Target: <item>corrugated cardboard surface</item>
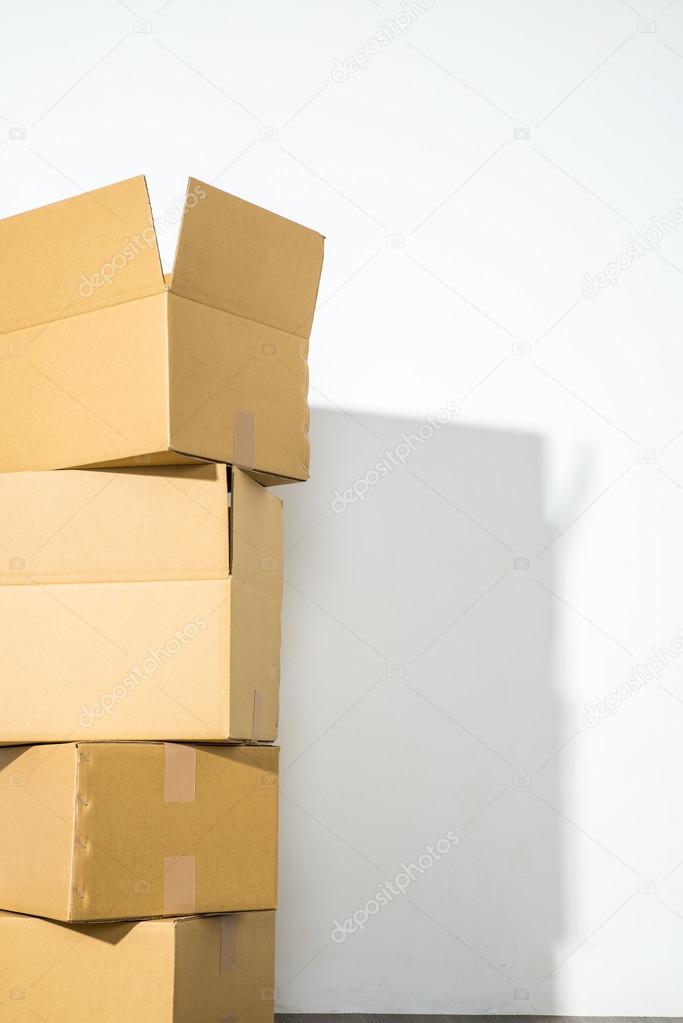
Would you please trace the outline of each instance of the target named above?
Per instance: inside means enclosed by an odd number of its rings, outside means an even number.
[[[281,507],[274,502],[263,502],[261,487],[243,473],[236,473],[233,483],[232,564],[232,641],[230,651],[230,677],[244,679],[246,684],[231,689],[230,715],[235,731],[253,736],[278,734],[279,699],[272,699],[271,692],[279,693],[279,662],[274,655],[281,643],[281,613],[283,578],[283,566],[281,558]]]
[[[297,336],[170,294],[169,301],[170,444],[174,449],[294,478],[306,479],[309,466],[307,341]],[[253,438],[249,449],[239,440],[239,413],[251,417]]]
[[[181,228],[171,286],[175,294],[306,339],[310,336],[313,312],[318,290],[323,253],[323,238],[317,233],[202,182],[190,178],[188,194],[200,188],[205,194],[202,200],[186,208]]]
[[[233,733],[229,719],[230,688],[240,686],[240,679],[230,679],[228,663],[231,629],[231,581],[196,581],[0,586],[0,616],[3,622],[3,642],[0,648],[0,741],[7,743],[85,739],[167,739],[216,741],[250,739]]]
[[[169,444],[167,374],[166,294],[161,294],[105,308],[100,311],[57,320],[8,335],[0,365],[0,471],[53,469],[120,459],[131,465],[147,452],[167,449]]]
[[[0,585],[227,579],[229,574],[229,532],[228,481],[225,466],[203,464],[179,469],[142,468],[116,471],[88,470],[0,475],[0,542],[11,545],[12,555],[25,560],[24,571],[13,570],[7,559],[0,560]],[[257,485],[252,510],[254,515],[262,497],[270,508],[269,496]]]
[[[236,914],[231,917],[186,918],[88,926],[66,926],[39,919],[0,913],[0,1003],[3,1023],[24,1023],[38,1019],[59,1023],[171,1023],[215,1023],[232,1018],[237,1023],[272,1023],[274,974],[274,912]],[[221,940],[226,931],[226,919],[232,932],[233,969],[222,969]]]
[[[137,177],[0,221],[0,332],[5,333],[106,307],[163,291],[164,281],[156,243],[141,246],[135,258],[125,259],[126,247],[134,236],[155,231],[144,177]],[[111,283],[95,289],[86,298],[82,276],[90,277],[120,254],[124,256],[123,264],[111,276]]]
[[[318,233],[191,179],[178,247],[176,267],[167,284],[161,272],[144,178],[137,179],[0,222],[0,270],[7,285],[0,300],[0,330],[5,332],[0,370],[0,472],[110,464],[132,465],[212,459],[243,465],[266,483],[308,477],[307,394],[307,346],[322,264],[323,239]],[[248,423],[247,440],[235,424]],[[88,283],[100,274],[97,287]],[[135,240],[147,236],[150,245]]]
[[[75,471],[0,475],[0,612],[4,625],[0,657],[0,743],[24,743],[78,739],[161,739],[194,741],[275,740],[277,723],[282,540],[281,501],[235,469],[236,490],[230,513],[226,466],[204,465],[109,472]],[[255,731],[252,711],[256,690],[263,709]],[[230,557],[230,515],[238,525],[232,527],[235,553]]]
[[[278,749],[270,746],[176,746],[171,743],[70,743],[0,751],[0,810],[3,822],[3,840],[0,844],[0,908],[68,921],[89,921],[275,908],[277,896]]]
[[[274,1008],[275,913],[257,912],[212,918],[188,918],[176,930],[175,1010],[177,1020],[183,1023],[222,1023],[232,1019],[236,1023],[272,1023]],[[215,953],[219,955],[219,980],[215,974]]]
[[[76,810],[75,793],[75,762],[73,746],[66,744],[47,747],[0,747],[0,832],[0,907],[22,912],[36,912],[39,905],[41,915],[61,919],[68,918],[71,898],[69,880],[73,852]]]

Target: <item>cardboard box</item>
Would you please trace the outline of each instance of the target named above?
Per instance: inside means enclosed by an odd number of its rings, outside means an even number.
[[[209,917],[198,917],[69,927],[36,918],[0,913],[0,1015],[4,1023],[26,1023],[45,1020],[51,1023],[217,1023],[273,1023],[274,953],[274,912],[258,912]]]
[[[274,740],[277,736],[282,558],[282,508],[280,500],[238,469],[229,472],[224,465],[203,464],[171,468],[0,474],[0,744],[107,739],[155,739],[205,742]]]
[[[278,748],[270,746],[188,746],[170,743],[68,743],[42,746],[0,748],[0,909],[73,922],[275,909],[277,898]]]
[[[322,264],[323,238],[315,232],[190,178],[172,276],[163,276],[145,178],[138,177],[0,222],[0,437],[0,472],[115,464],[175,464],[204,459],[241,465],[265,483],[307,479],[309,466],[307,350]]]

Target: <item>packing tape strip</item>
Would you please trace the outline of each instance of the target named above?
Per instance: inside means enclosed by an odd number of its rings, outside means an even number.
[[[244,410],[239,410],[234,413],[233,424],[234,435],[233,450],[233,460],[235,464],[253,469],[255,461],[255,417],[251,412]]]
[[[196,750],[190,746],[174,743],[164,743],[164,801],[168,803],[189,803],[195,801],[196,793]]]
[[[236,942],[238,922],[238,914],[221,915],[220,922],[220,974],[236,970]]]
[[[195,855],[175,856],[164,858],[164,914],[171,916],[193,915],[196,910],[196,864]]]
[[[253,695],[253,706],[252,729],[252,734],[251,738],[253,742],[257,742],[259,738],[261,730],[261,717],[262,701],[261,692],[255,688]]]

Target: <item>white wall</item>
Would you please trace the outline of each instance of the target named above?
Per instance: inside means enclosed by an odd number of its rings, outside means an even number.
[[[634,686],[632,671],[680,634],[683,495],[682,374],[683,233],[673,221],[642,259],[629,254],[629,240],[675,209],[683,193],[683,3],[647,0],[435,0],[386,45],[369,44],[382,22],[406,11],[393,0],[130,1],[1,3],[0,124],[0,213],[6,215],[145,170],[159,216],[172,207],[189,172],[320,229],[328,236],[326,272],[312,344],[313,482],[286,490],[288,547],[283,696],[282,907],[279,919],[279,1005],[284,1010],[682,1014],[683,896],[683,657]],[[346,940],[335,943],[332,930],[450,830],[459,842]],[[452,401],[460,409],[344,511],[334,492],[361,487],[384,452],[397,459],[403,440]],[[592,294],[584,282],[620,257],[615,283]],[[585,712],[614,693],[607,718]],[[163,235],[164,258],[172,261],[173,231]]]

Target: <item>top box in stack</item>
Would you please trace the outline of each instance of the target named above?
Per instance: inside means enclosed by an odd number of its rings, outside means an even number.
[[[190,178],[172,275],[163,275],[145,179],[138,177],[0,222],[0,472],[88,467],[179,464],[204,460],[234,464],[248,470],[263,485],[306,479],[309,473],[307,348],[322,264],[323,238],[318,233]]]

